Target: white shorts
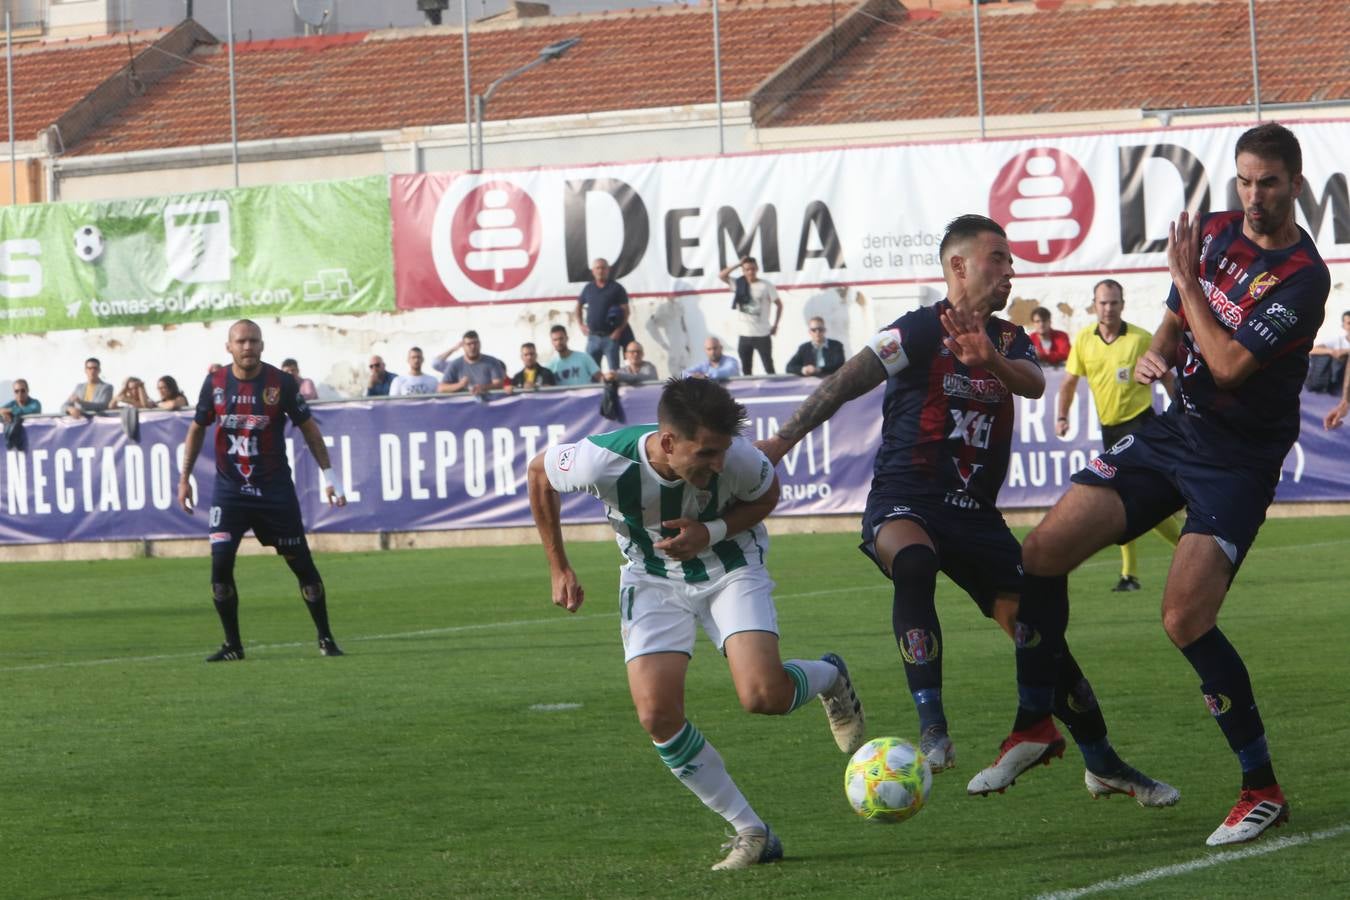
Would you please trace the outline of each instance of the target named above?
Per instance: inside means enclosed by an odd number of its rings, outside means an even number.
[[[742,631],[762,631],[778,635],[777,617],[772,595],[775,584],[762,566],[745,566],[713,582],[694,584],[652,576],[626,568],[621,571],[619,598],[621,631],[626,662],[643,655],[661,652],[678,652],[692,656],[699,623],[720,652],[729,636]]]

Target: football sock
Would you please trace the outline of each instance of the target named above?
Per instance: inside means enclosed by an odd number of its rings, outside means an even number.
[[[941,656],[942,634],[935,607],[935,587],[938,568],[938,559],[933,549],[923,544],[911,544],[895,554],[890,567],[893,584],[893,631],[902,660],[908,685],[920,719],[920,731],[935,726],[946,727],[946,722],[941,700],[942,674]]]
[[[1105,721],[1091,687],[1066,644],[1055,691],[1055,716],[1063,722],[1083,755],[1086,767],[1097,774],[1111,774],[1120,770],[1125,765],[1109,743]]]
[[[728,773],[720,755],[693,724],[686,721],[683,728],[667,742],[653,742],[663,762],[679,780],[709,808],[720,815],[738,832],[751,828],[765,829],[764,823],[755,813]]]
[[[329,624],[326,605],[326,593],[322,581],[317,583],[301,585],[301,593],[320,638],[332,638]]]
[[[1067,575],[1046,577],[1026,575],[1024,581],[1023,593],[1019,605],[1014,637],[1019,704],[1013,731],[1024,731],[1047,717],[1054,709],[1055,689],[1060,677],[1059,670],[1065,650],[1064,637],[1068,621]]]
[[[1121,578],[1137,577],[1137,555],[1135,549],[1135,541],[1131,541],[1124,544],[1120,545],[1122,560],[1122,565]]]
[[[1168,516],[1155,526],[1154,531],[1161,537],[1174,547],[1178,545],[1181,532],[1181,524],[1175,516]]]
[[[1183,648],[1182,652],[1201,678],[1201,687],[1207,705],[1239,761],[1243,774],[1243,786],[1249,788],[1268,787],[1276,782],[1262,722],[1252,690],[1248,673],[1238,653],[1216,625],[1195,641]]]
[[[831,687],[837,679],[840,673],[834,665],[823,660],[810,660],[792,659],[784,663],[784,668],[794,686],[794,696],[791,707],[785,712],[794,711]]]
[[[232,647],[238,648],[242,646],[238,621],[238,597],[235,584],[232,582],[212,583],[213,601],[224,631],[226,643]]]

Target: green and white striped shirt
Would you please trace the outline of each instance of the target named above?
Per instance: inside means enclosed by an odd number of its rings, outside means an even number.
[[[577,443],[551,446],[544,456],[545,470],[553,488],[560,493],[584,491],[602,500],[629,568],[655,576],[699,583],[711,581],[747,565],[762,566],[769,541],[763,522],[708,547],[695,558],[680,563],[654,547],[654,543],[679,533],[661,526],[662,521],[686,518],[707,521],[720,518],[724,510],[738,501],[752,501],[761,498],[774,482],[774,469],[765,456],[746,438],[736,436],[727,452],[723,469],[702,489],[682,480],[668,481],[656,473],[646,455],[646,438],[658,430],[656,424],[634,426],[587,438]]]

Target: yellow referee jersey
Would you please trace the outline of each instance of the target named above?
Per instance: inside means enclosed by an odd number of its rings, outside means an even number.
[[[1096,405],[1099,420],[1103,425],[1112,426],[1130,420],[1152,405],[1152,387],[1135,382],[1133,375],[1135,362],[1150,348],[1152,335],[1142,328],[1122,322],[1120,334],[1109,344],[1102,339],[1095,325],[1082,330],[1075,338],[1066,362],[1066,371],[1070,374],[1086,378]]]

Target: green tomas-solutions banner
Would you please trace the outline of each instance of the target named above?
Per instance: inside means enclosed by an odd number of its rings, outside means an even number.
[[[20,206],[0,209],[0,333],[26,333],[125,325],[157,325],[231,318],[323,313],[357,313],[395,309],[387,177],[373,176],[349,180],[252,188],[127,201]]]

